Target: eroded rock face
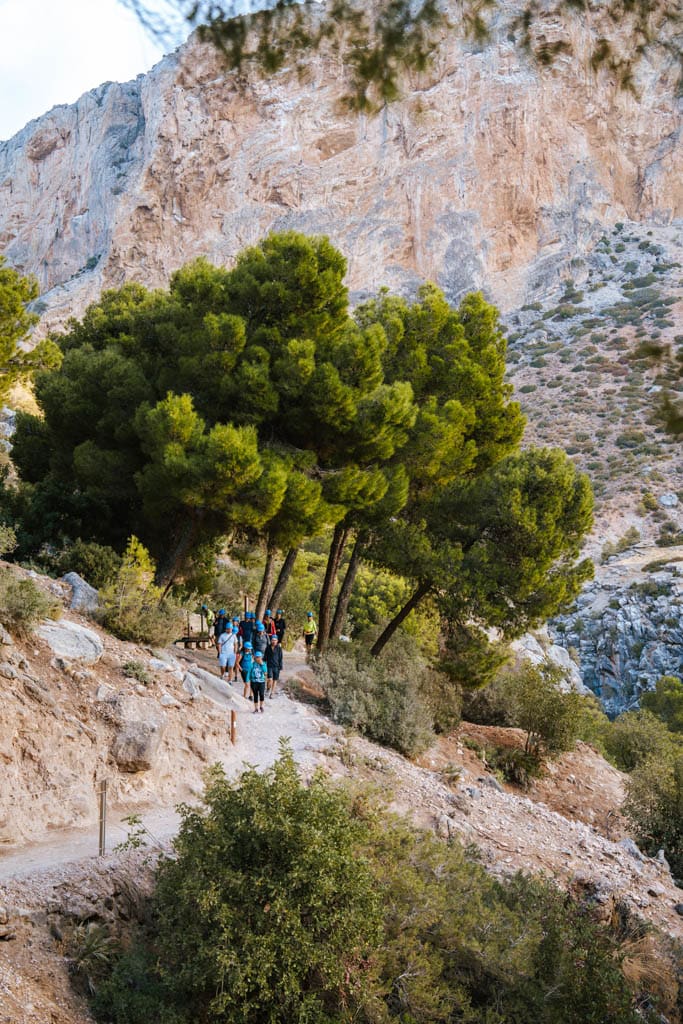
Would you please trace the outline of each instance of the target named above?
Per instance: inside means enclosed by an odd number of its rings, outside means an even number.
[[[437,281],[453,300],[469,289],[483,287],[505,309],[522,302],[527,293],[555,282],[570,267],[578,281],[576,262],[617,219],[669,222],[683,213],[683,181],[679,116],[674,99],[674,65],[643,61],[637,81],[638,98],[619,88],[608,71],[591,72],[589,56],[601,27],[573,18],[568,30],[575,53],[541,74],[509,36],[520,3],[504,4],[493,27],[492,44],[480,49],[449,34],[428,71],[403,82],[404,99],[373,116],[344,113],[338,102],[346,90],[341,62],[312,54],[305,81],[286,70],[265,80],[244,68],[241,76],[224,72],[212,50],[192,42],[131,83],[102,85],[70,106],[57,107],[0,145],[0,248],[15,267],[38,274],[48,309],[44,328],[80,312],[105,288],[131,280],[165,286],[173,269],[199,255],[229,265],[240,250],[274,229],[328,234],[349,259],[349,284],[356,297],[385,285],[405,293],[427,278]]]
[[[679,563],[674,563],[665,571],[651,573],[625,587],[624,580],[613,572],[587,585],[578,600],[574,611],[553,621],[551,631],[557,642],[575,651],[579,656],[583,681],[602,701],[607,711],[614,715],[638,707],[641,693],[653,689],[661,676],[672,675],[683,678],[683,575],[679,570]]]

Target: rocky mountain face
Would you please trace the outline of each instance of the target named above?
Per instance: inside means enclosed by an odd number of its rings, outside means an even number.
[[[559,56],[552,70],[538,70],[516,40],[512,25],[520,3],[501,4],[487,45],[469,43],[450,32],[428,71],[405,80],[403,99],[372,116],[349,113],[339,105],[345,89],[343,63],[324,54],[313,55],[303,81],[286,69],[266,80],[253,70],[226,73],[213,52],[193,41],[132,83],[101,85],[70,106],[58,106],[0,146],[0,249],[15,267],[39,276],[45,328],[83,310],[103,289],[131,279],[162,286],[177,266],[200,254],[222,264],[269,231],[290,228],[329,235],[349,259],[349,285],[357,296],[386,286],[406,293],[426,278],[436,280],[452,298],[478,287],[508,310],[556,284],[616,220],[668,224],[683,213],[683,168],[680,113],[673,99],[676,68],[665,61],[640,64],[634,94],[619,87],[612,72],[591,69],[590,54],[601,27],[581,15],[562,25],[548,15],[534,29],[548,44],[567,36],[575,55]]]

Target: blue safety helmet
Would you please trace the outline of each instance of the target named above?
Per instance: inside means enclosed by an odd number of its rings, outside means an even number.
[[[263,623],[260,621],[256,621],[256,627],[257,631],[263,631],[264,629]]]
[[[267,616],[271,616],[271,611],[272,610],[268,609],[265,611],[265,615]]]
[[[252,650],[253,646],[251,642],[247,641],[244,645],[244,649],[247,650]]]

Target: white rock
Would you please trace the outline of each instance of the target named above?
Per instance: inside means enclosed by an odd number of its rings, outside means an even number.
[[[169,672],[174,671],[175,667],[173,664],[162,660],[160,658],[152,657],[149,663],[151,668],[156,671]]]
[[[62,581],[68,584],[72,589],[72,594],[69,607],[73,610],[86,613],[93,613],[99,608],[99,595],[97,590],[89,584],[78,574],[74,572],[70,572],[61,577]]]
[[[161,697],[160,700],[161,705],[165,707],[179,707],[181,706],[179,701],[167,692],[164,692]]]
[[[57,622],[47,620],[35,629],[37,634],[44,640],[55,654],[66,659],[92,664],[100,660],[104,651],[103,645],[96,633],[84,627],[67,621]]]
[[[673,493],[669,492],[659,496],[658,500],[659,504],[664,507],[669,508],[677,506],[679,502],[677,495]]]

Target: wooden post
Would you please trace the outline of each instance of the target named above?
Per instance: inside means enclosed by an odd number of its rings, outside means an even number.
[[[106,819],[107,809],[106,805],[107,797],[107,781],[105,779],[100,781],[98,790],[99,802],[99,856],[105,856],[106,852]]]
[[[236,742],[237,724],[237,716],[235,710],[231,710],[230,715],[230,739],[233,746]]]

